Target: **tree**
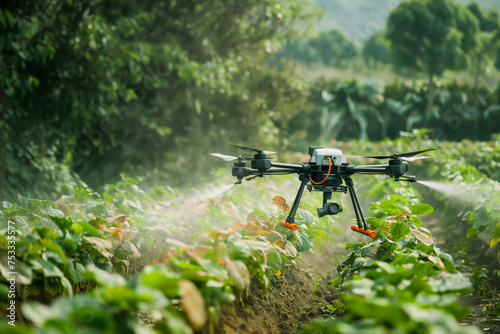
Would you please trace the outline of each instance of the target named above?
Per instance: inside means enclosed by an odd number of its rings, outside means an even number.
[[[333,139],[348,138],[358,138],[366,141],[369,137],[369,124],[376,124],[380,125],[380,133],[377,133],[372,137],[385,138],[387,132],[385,120],[380,112],[381,98],[383,90],[375,80],[348,80],[346,81],[337,83],[333,89],[322,91],[321,95],[325,105],[322,111],[321,124],[321,139],[322,143],[326,143]],[[378,129],[374,125],[371,129]]]
[[[268,60],[283,41],[301,35],[313,24],[318,10],[298,0],[202,1],[147,0],[137,1],[120,0],[40,1],[3,1],[0,10],[0,193],[10,197],[17,194],[43,196],[42,192],[57,182],[59,193],[65,183],[76,182],[75,171],[92,187],[116,180],[123,171],[131,176],[153,174],[165,180],[191,181],[205,169],[200,157],[221,142],[234,141],[251,142],[262,138],[277,144],[276,127],[293,114],[305,97],[303,86],[289,70],[281,71],[268,64]],[[45,191],[46,196],[54,197],[54,192]],[[186,172],[186,163],[191,161],[190,170]]]
[[[312,38],[308,41],[311,47],[317,50],[318,56],[326,66],[344,67],[346,66],[346,62],[356,57],[358,53],[357,49],[353,42],[349,39],[340,31],[336,29],[320,32],[316,38]]]
[[[321,32],[316,36],[294,41],[288,41],[282,51],[276,54],[278,59],[283,58],[294,59],[304,64],[309,65],[317,63],[322,63],[326,66],[331,66],[341,68],[346,66],[348,61],[354,59],[359,52],[353,42],[340,31],[336,29],[331,30]]]
[[[484,12],[479,5],[475,2],[471,2],[471,3],[467,5],[467,9],[478,19],[480,31],[489,32],[493,32],[494,30],[498,30],[499,26],[499,16],[497,11],[491,9]]]
[[[386,35],[391,44],[391,50],[395,67],[409,68],[426,73],[429,82],[428,93],[428,102],[425,112],[425,125],[427,126],[433,112],[433,105],[436,92],[434,79],[441,76],[445,70],[456,70],[465,69],[468,65],[468,54],[477,46],[478,40],[479,24],[477,19],[469,10],[452,0],[413,0],[400,3],[397,8],[392,11],[388,19]]]
[[[391,56],[389,48],[389,44],[385,37],[384,32],[377,32],[369,37],[364,43],[362,49],[362,55],[365,62],[368,67],[372,66],[376,68],[381,64],[391,64]]]
[[[479,22],[480,34],[477,46],[474,49],[472,53],[472,67],[474,75],[474,89],[478,88],[479,78],[484,72],[485,65],[492,62],[496,64],[498,60],[497,52],[498,48],[498,44],[500,41],[500,24],[498,14],[498,12],[491,10],[484,12],[475,1],[467,6],[467,7]]]

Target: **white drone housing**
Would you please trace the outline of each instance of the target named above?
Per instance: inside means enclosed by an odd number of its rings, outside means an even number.
[[[329,165],[330,163],[327,158],[331,158],[333,166],[339,166],[343,163],[347,162],[343,156],[342,151],[338,149],[328,148],[317,148],[313,150],[310,162],[315,163],[319,165]]]

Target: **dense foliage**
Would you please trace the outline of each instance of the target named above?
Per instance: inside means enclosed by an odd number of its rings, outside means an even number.
[[[295,105],[302,102],[308,91],[288,70],[279,71],[265,62],[284,39],[299,36],[309,27],[317,12],[315,8],[296,0],[239,2],[147,1],[134,2],[122,1],[88,0],[84,1],[36,1],[3,3],[0,9],[0,135],[0,189],[4,198],[22,194],[26,196],[45,194],[50,197],[60,194],[65,183],[76,187],[77,173],[91,186],[118,180],[119,172],[175,178],[180,174],[181,165],[223,141],[244,141],[250,136],[259,136],[264,142],[277,143],[276,127],[298,110]],[[198,165],[193,165],[190,173],[199,172]]]
[[[280,182],[279,190],[273,183],[261,181],[252,188],[249,183],[221,199],[213,198],[229,187],[202,190],[207,196],[180,194],[174,189],[156,187],[146,192],[137,186],[138,180],[124,178],[119,184],[107,186],[100,195],[82,187],[56,201],[25,199],[23,206],[4,202],[2,212],[2,259],[8,258],[8,241],[14,238],[17,251],[14,259],[19,275],[16,288],[20,297],[19,312],[31,327],[16,327],[22,331],[40,332],[44,329],[67,333],[84,326],[103,332],[121,330],[146,330],[137,319],[137,311],[160,315],[151,331],[189,333],[202,327],[215,325],[220,305],[243,299],[253,276],[268,286],[273,277],[295,266],[300,253],[331,239],[336,230],[329,219],[320,219],[308,212],[319,206],[320,198],[310,195],[302,204],[296,222],[299,226],[298,231],[290,231],[278,223],[289,209],[285,199],[276,195],[272,200],[274,207],[270,213],[251,206],[265,207],[272,196],[296,185],[290,178]],[[436,247],[420,216],[434,212],[430,205],[424,204],[414,188],[389,180],[360,176],[362,192],[379,199],[371,205],[372,217],[367,221],[378,236],[372,240],[345,246],[352,251],[338,268],[339,278],[336,283],[344,287],[343,307],[346,311],[342,319],[316,321],[305,332],[321,330],[338,333],[366,330],[372,332],[438,330],[457,333],[476,333],[474,329],[459,326],[457,320],[467,315],[467,309],[458,303],[456,294],[471,290],[471,283],[459,273],[451,256]],[[451,182],[470,186],[472,181],[485,186],[485,177],[492,186],[491,193],[477,192],[477,204],[462,214],[471,228],[458,227],[454,220],[452,238],[470,238],[465,252],[472,258],[477,248],[473,245],[485,241],[491,251],[498,251],[498,186],[496,169],[487,162],[499,160],[498,141],[475,143],[466,141],[456,144],[429,140],[423,131],[405,135],[397,141],[348,143],[350,152],[355,149],[359,152],[392,151],[433,146],[439,148],[431,164],[416,165],[419,177],[446,177]],[[2,261],[2,300],[7,301],[9,289],[7,261]],[[446,201],[442,212],[452,212],[454,203]],[[479,169],[473,169],[466,161],[472,161]],[[343,142],[336,144],[345,150]]]
[[[83,182],[95,188],[119,180],[120,172],[132,176],[148,176],[149,182],[194,185],[203,175],[206,153],[228,142],[258,142],[277,147],[307,141],[306,147],[313,142],[352,138],[384,139],[385,135],[395,139],[400,131],[424,126],[442,129],[446,139],[468,138],[484,140],[497,129],[498,95],[497,81],[490,79],[492,64],[498,62],[498,14],[493,10],[485,10],[474,4],[463,7],[450,0],[440,1],[433,7],[429,3],[411,2],[400,4],[391,14],[387,31],[374,34],[359,46],[337,29],[311,34],[310,28],[321,14],[318,8],[300,1],[231,2],[153,1],[134,2],[98,0],[78,2],[45,1],[11,2],[2,4],[0,15],[0,81],[0,195],[11,200],[20,195],[41,198],[54,198],[65,192],[66,187],[76,187]],[[362,54],[369,64],[393,62],[398,49],[414,55],[413,64],[425,72],[428,67],[436,77],[453,64],[472,64],[475,81],[470,86],[454,82],[436,84],[417,81],[391,84],[384,88],[371,82],[316,82],[311,88],[294,73],[292,64],[281,58],[295,58],[309,64],[320,63],[327,67],[349,67]],[[400,34],[397,22],[405,21],[406,6],[418,6],[422,15],[409,16],[420,24],[444,21],[441,29],[431,29],[432,36]],[[460,61],[446,60],[430,54],[425,57],[435,65],[425,65],[421,54],[411,51],[412,46],[424,44],[426,38],[444,47],[446,39],[455,45]],[[196,160],[187,173],[185,164]],[[406,64],[403,69],[406,74],[411,70]],[[442,13],[447,20],[437,19]]]
[[[1,304],[5,310],[10,300],[9,266],[16,266],[17,316],[20,322],[64,333],[74,332],[82,325],[103,332],[133,330],[141,327],[133,313],[141,311],[162,313],[165,319],[154,326],[157,332],[188,333],[207,325],[213,326],[221,304],[241,299],[249,286],[251,276],[261,280],[267,288],[272,277],[293,266],[299,254],[332,238],[333,227],[330,220],[320,220],[308,212],[301,209],[295,222],[300,226],[296,232],[282,227],[279,223],[289,209],[285,199],[278,196],[273,197],[274,211],[270,215],[259,209],[249,211],[249,203],[253,203],[252,195],[241,189],[228,200],[211,199],[204,196],[192,198],[188,193],[179,197],[176,190],[156,187],[147,193],[137,186],[138,180],[124,178],[122,182],[108,186],[101,195],[82,187],[56,201],[26,199],[26,208],[4,201],[1,216],[0,242]],[[206,189],[208,196],[216,195],[219,190]],[[87,317],[85,308],[92,308],[92,316]],[[13,244],[15,248],[15,257],[8,252]],[[240,216],[242,222],[234,222],[234,216]],[[126,281],[123,277],[136,277]],[[154,259],[157,265],[149,265]],[[309,205],[320,205],[314,201]]]
[[[277,53],[276,58],[284,57],[293,59],[308,65],[317,63],[321,63],[322,65],[342,68],[346,67],[348,63],[358,55],[358,51],[354,43],[345,36],[342,32],[337,29],[333,29],[327,31],[319,32],[317,36],[311,37],[297,41],[287,43],[283,50]]]
[[[291,119],[289,129],[301,140],[294,149],[303,150],[311,144],[319,141],[324,144],[332,140],[367,139],[378,141],[386,138],[397,139],[401,132],[423,127],[426,122],[425,115],[421,112],[428,104],[428,85],[425,81],[397,82],[384,87],[378,81],[371,79],[360,80],[352,79],[341,81],[320,81],[311,89],[310,100],[314,107],[310,113],[303,112]],[[432,113],[429,121],[433,130],[427,134],[437,140],[460,140],[466,138],[473,140],[487,140],[500,129],[500,87],[493,91],[486,89],[474,89],[474,87],[455,83],[439,83],[439,87],[435,89],[435,101],[432,108]]]

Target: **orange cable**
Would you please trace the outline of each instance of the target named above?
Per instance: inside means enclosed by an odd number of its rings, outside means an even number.
[[[332,161],[330,157],[328,157],[329,163],[329,169],[327,175],[323,181],[319,182],[317,182],[313,181],[311,177],[310,176],[310,180],[313,184],[318,185],[322,184],[322,183],[326,182],[326,181],[328,178],[330,174],[332,165]],[[308,163],[310,160],[309,158],[309,160]]]

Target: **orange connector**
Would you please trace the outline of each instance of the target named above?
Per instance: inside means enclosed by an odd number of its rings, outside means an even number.
[[[364,228],[360,228],[356,225],[352,225],[351,228],[353,231],[361,233],[369,236],[373,238],[375,238],[377,235],[378,234],[374,231],[369,229],[365,230]]]
[[[286,222],[285,220],[280,220],[280,225],[281,225],[290,229],[294,231],[296,231],[298,228],[299,227],[295,224]]]

